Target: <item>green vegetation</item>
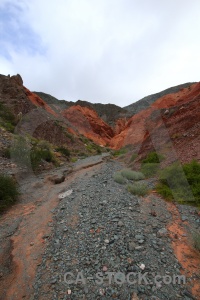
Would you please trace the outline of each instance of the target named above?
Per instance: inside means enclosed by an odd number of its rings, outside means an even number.
[[[141,171],[145,176],[147,178],[151,177],[156,176],[159,169],[159,166],[161,166],[157,163],[144,163],[146,164],[142,164],[141,167]]]
[[[100,146],[92,142],[90,142],[86,145],[86,149],[92,154],[101,154],[102,153],[101,148]]]
[[[31,150],[30,154],[31,160],[31,164],[34,171],[37,170],[42,161],[42,160],[50,163],[51,162],[55,165],[56,165],[57,167],[58,163],[55,158],[54,154],[49,143],[50,142],[45,141],[41,140],[43,141],[39,141]]]
[[[197,232],[193,232],[192,235],[192,242],[193,246],[196,250],[200,251],[200,234]]]
[[[120,184],[125,184],[126,182],[125,178],[124,178],[120,172],[116,172],[113,177],[115,182],[119,183]]]
[[[148,177],[156,176],[158,172],[160,164],[160,160],[161,162],[164,158],[164,156],[156,153],[157,152],[152,152],[147,155],[147,157],[142,161],[141,168],[141,172],[146,176],[144,177],[150,178]]]
[[[98,146],[96,150],[97,152],[97,154],[101,154],[102,152],[101,147]]]
[[[15,202],[17,201],[19,194],[18,190],[17,185],[13,179],[13,178],[10,177],[5,175],[0,174],[0,212],[4,211],[4,210]]]
[[[128,184],[127,187],[128,191],[132,194],[134,195],[143,196],[147,194],[148,190],[147,185],[143,183],[136,183],[136,182],[133,184]]]
[[[56,164],[56,161],[54,156],[50,149],[36,149],[38,148],[31,150],[31,164],[34,171],[37,170],[42,161],[43,160],[47,162],[51,162],[55,164]]]
[[[132,184],[128,181],[131,180],[132,182],[132,180],[136,181],[144,179],[144,175],[140,172],[137,172],[129,169],[125,169],[115,173],[113,177],[115,182],[119,183],[120,184],[124,184],[128,182],[127,188],[129,192],[135,195],[142,196],[144,196],[148,191],[147,185],[145,183],[141,183],[135,182]]]
[[[0,101],[0,126],[4,127],[7,130],[11,132],[14,132],[15,127],[16,123],[15,117],[13,113],[4,105]]]
[[[31,168],[31,166],[34,171],[38,171],[37,170],[42,161],[51,162],[55,165],[57,166],[57,162],[51,148],[50,144],[46,141],[41,141],[34,139],[30,142],[29,138],[25,138],[21,136],[16,136],[14,145],[11,147],[10,152],[12,157],[17,164],[23,167],[27,167]]]
[[[15,136],[14,144],[13,145],[10,149],[10,154],[12,158],[18,165],[23,166],[27,166],[29,165],[30,157],[31,146],[29,144],[28,146],[26,140],[24,137],[20,136]]]
[[[164,197],[169,200],[175,200],[181,203],[188,203],[196,205],[200,205],[200,165],[197,161],[193,161],[189,163],[182,166],[179,164],[175,163],[159,172],[159,183],[156,188],[157,192],[161,194]],[[190,196],[192,191],[193,197]],[[189,189],[187,184],[187,183],[189,184]]]
[[[130,159],[130,162],[132,162],[137,158],[137,154],[135,153],[133,153]]]
[[[88,144],[89,142],[89,140],[84,136],[82,134],[79,138],[84,144]]]
[[[6,148],[3,150],[2,151],[2,156],[6,158],[10,159],[11,155],[10,152],[10,148],[8,148],[10,147]]]
[[[122,176],[129,180],[134,180],[136,181],[141,180],[145,178],[143,174],[144,173],[134,171],[129,169],[125,169],[121,171]]]
[[[160,160],[161,162],[164,158],[164,156],[156,153],[157,152],[150,152],[147,156],[142,162],[142,164],[149,163],[160,163]]]
[[[70,151],[66,148],[62,146],[58,147],[57,146],[56,150],[65,156],[68,157],[70,156]]]
[[[73,157],[69,160],[74,163],[75,162],[79,159],[77,157]]]
[[[82,158],[84,158],[88,157],[88,154],[84,152],[80,152],[79,154],[78,152],[78,156]]]
[[[120,156],[127,153],[127,149],[125,148],[121,148],[121,149],[113,151],[113,156],[116,156],[114,157]]]

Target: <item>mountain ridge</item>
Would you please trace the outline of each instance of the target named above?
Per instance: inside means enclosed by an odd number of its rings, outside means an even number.
[[[198,82],[188,82],[183,84],[182,84],[168,88],[162,91],[155,93],[149,95],[144,97],[129,105],[124,107],[123,108],[129,111],[132,115],[135,114],[148,107],[154,102],[158,99],[168,94],[175,93],[184,88],[186,88]]]
[[[33,93],[37,95],[50,105],[58,106],[58,105],[65,109],[69,108],[73,106],[79,105],[83,107],[89,107],[95,110],[99,116],[101,118],[110,125],[113,126],[116,121],[121,118],[129,118],[138,113],[142,110],[148,108],[152,104],[158,99],[164,96],[172,93],[176,93],[182,89],[183,89],[188,87],[198,82],[186,82],[188,83],[181,84],[174,86],[153,94],[151,94],[140,99],[133,103],[123,107],[115,104],[92,103],[88,101],[84,100],[70,101],[64,100],[60,100],[49,94],[42,92],[33,91]]]
[[[146,141],[149,137],[148,124],[156,128],[161,122],[169,127],[170,135],[172,139],[177,130],[181,131],[181,125],[184,130],[186,135],[195,124],[199,122],[200,115],[199,110],[200,83],[185,83],[145,97],[127,107],[123,108],[113,104],[91,103],[87,101],[79,100],[75,102],[70,101],[60,100],[48,94],[41,92],[32,92],[23,86],[23,81],[20,75],[8,76],[0,75],[0,102],[11,110],[17,120],[19,114],[21,114],[22,120],[29,119],[24,126],[35,138],[41,138],[47,140],[60,146],[64,145],[72,150],[77,147],[87,154],[89,147],[86,141],[90,140],[92,142],[101,147],[109,147],[112,149],[119,149],[130,144],[138,149],[143,148],[145,153],[154,149],[151,143]],[[198,151],[193,153],[188,149],[189,156],[184,158],[184,160],[190,159],[192,155],[199,157]],[[160,121],[154,119],[154,114],[160,114]],[[199,132],[197,128],[195,135]],[[196,117],[192,118],[191,113]],[[36,127],[39,122],[42,124]],[[149,146],[144,146],[146,142]],[[155,120],[153,124],[150,121]],[[75,143],[72,142],[72,136]],[[188,138],[185,138],[185,144]],[[81,137],[85,136],[86,140]],[[194,147],[198,147],[196,143]],[[186,149],[189,146],[185,145]],[[27,115],[34,115],[31,117]]]

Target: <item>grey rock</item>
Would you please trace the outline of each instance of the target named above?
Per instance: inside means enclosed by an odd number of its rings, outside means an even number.
[[[168,232],[166,228],[162,228],[157,232],[157,236],[160,237],[164,237],[168,236]]]
[[[120,220],[118,223],[119,228],[120,227],[124,226],[124,223]]]
[[[129,242],[128,247],[129,251],[131,251],[135,250],[136,244],[133,242]]]

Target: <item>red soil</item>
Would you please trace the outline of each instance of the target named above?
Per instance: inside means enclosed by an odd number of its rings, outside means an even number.
[[[168,210],[172,213],[173,218],[173,222],[168,228],[170,235],[172,239],[172,246],[175,254],[178,260],[183,267],[182,274],[185,274],[191,280],[188,286],[192,287],[192,293],[198,300],[200,293],[200,282],[198,278],[200,270],[200,253],[195,250],[192,245],[187,236],[187,233],[182,226],[182,222],[177,208],[173,203],[167,203]]]

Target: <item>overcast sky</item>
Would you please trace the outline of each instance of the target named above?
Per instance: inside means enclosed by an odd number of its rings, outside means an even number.
[[[0,0],[0,74],[21,74],[25,86],[31,90],[45,92],[58,98],[73,101],[80,99],[96,103],[114,103],[120,106],[124,106],[134,102],[146,96],[160,91],[172,86],[187,82],[200,81],[200,0],[67,0]]]

